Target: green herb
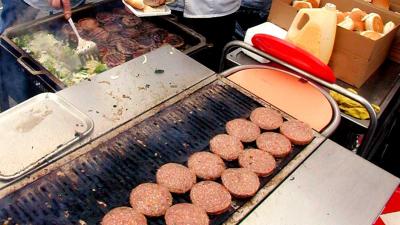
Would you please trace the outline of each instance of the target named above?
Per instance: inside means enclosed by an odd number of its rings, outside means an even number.
[[[108,68],[106,64],[101,64],[97,65],[94,71],[96,74],[102,73],[103,72],[107,70],[108,70]]]

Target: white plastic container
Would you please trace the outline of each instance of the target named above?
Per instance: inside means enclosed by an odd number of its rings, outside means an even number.
[[[333,50],[336,33],[336,24],[337,20],[336,11],[336,5],[328,3],[323,8],[303,9],[300,10],[293,21],[288,31],[286,40],[306,50],[318,58],[327,65],[329,61]]]
[[[251,45],[252,45],[252,41],[251,41],[254,35],[259,34],[266,34],[277,37],[283,39],[285,39],[287,32],[287,31],[269,22],[266,22],[261,24],[254,27],[247,29],[244,41],[245,42]],[[266,59],[253,53],[243,49],[243,52],[250,57],[261,63],[267,63],[270,62]]]

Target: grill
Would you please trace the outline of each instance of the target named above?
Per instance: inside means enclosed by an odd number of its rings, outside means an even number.
[[[0,200],[0,222],[8,224],[58,224],[98,224],[106,212],[115,207],[129,205],[129,195],[132,188],[143,182],[154,182],[156,170],[162,165],[169,162],[185,163],[190,155],[195,152],[207,150],[209,140],[214,136],[225,131],[225,123],[232,119],[240,117],[248,117],[251,111],[262,105],[252,98],[229,85],[220,81],[216,81],[211,84],[202,88],[194,94],[163,110],[153,116],[126,130],[76,159],[21,189],[12,193]],[[248,200],[235,200],[232,208],[227,212],[221,215],[211,217],[212,224],[222,224]],[[289,156],[278,162],[278,166],[273,175],[261,179],[262,187],[268,182],[303,149],[297,146]],[[174,195],[174,203],[190,201],[188,194],[183,195]],[[164,224],[163,218],[149,219],[149,224]],[[237,162],[230,162],[227,167],[237,167]],[[250,144],[245,147],[255,147]]]
[[[29,54],[12,41],[13,38],[22,36],[22,35],[34,33],[38,31],[46,31],[54,35],[59,39],[66,41],[66,37],[62,35],[61,29],[63,25],[67,24],[62,14],[58,14],[9,28],[1,36],[1,42],[17,59],[22,68],[26,70],[29,75],[33,75],[36,82],[35,85],[52,92],[66,88],[66,85],[51,72]],[[163,28],[170,33],[178,35],[184,39],[185,45],[180,50],[186,54],[193,57],[201,51],[207,48],[205,38],[189,28],[181,24],[171,17],[152,17],[150,18],[142,18],[143,21],[150,22],[159,28]],[[76,23],[81,19],[87,17],[95,17],[97,12],[112,12],[113,9],[124,7],[121,1],[115,0],[109,0],[94,4],[89,4],[73,10],[73,16]]]

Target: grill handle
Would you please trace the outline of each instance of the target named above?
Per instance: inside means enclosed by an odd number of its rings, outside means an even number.
[[[357,153],[363,157],[363,158],[370,159],[370,149],[372,142],[372,138],[376,132],[378,122],[376,113],[373,108],[371,104],[363,97],[353,93],[344,88],[340,86],[315,76],[284,61],[273,56],[268,52],[264,52],[242,41],[231,41],[224,47],[222,56],[220,61],[219,70],[221,73],[225,66],[225,61],[227,56],[233,49],[238,48],[242,48],[247,50],[260,56],[282,65],[296,72],[301,76],[310,81],[312,81],[326,88],[337,92],[349,98],[358,102],[366,108],[369,114],[370,118],[370,122],[366,133],[364,139],[359,148]],[[322,133],[328,138],[333,132],[335,128],[334,126],[330,126]]]
[[[20,65],[32,75],[38,76],[36,75],[41,75],[46,74],[42,71],[38,70],[36,70],[29,65],[29,62],[32,66],[34,63],[28,58],[30,57],[22,56],[18,58],[17,61]]]

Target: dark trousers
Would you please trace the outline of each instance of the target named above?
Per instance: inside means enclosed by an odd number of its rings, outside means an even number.
[[[235,28],[235,14],[214,18],[184,18],[182,12],[173,12],[178,18],[180,22],[187,26],[191,28],[206,38],[210,48],[194,58],[204,65],[215,71],[217,71],[223,48],[227,43],[233,39]]]
[[[14,24],[26,22],[35,19],[39,11],[39,10],[31,7],[22,0],[1,0],[3,5],[3,10],[0,16],[0,33],[4,33],[2,32],[8,27],[13,25]]]

